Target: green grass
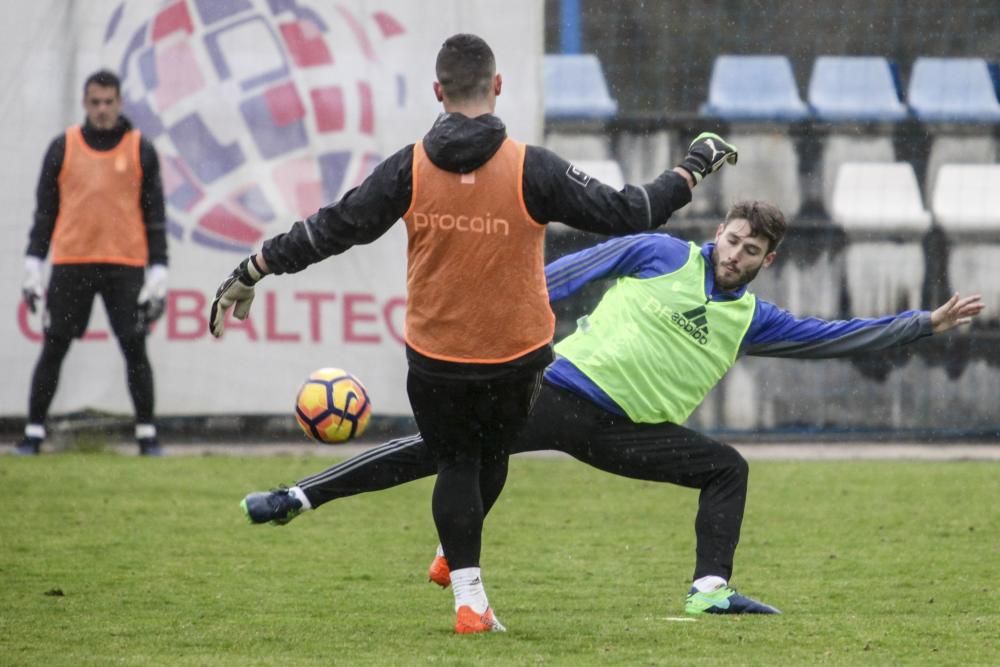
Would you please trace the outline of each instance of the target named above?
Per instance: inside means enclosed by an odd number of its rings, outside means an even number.
[[[994,463],[798,463],[756,462],[752,467],[751,490],[733,585],[785,611],[780,617],[709,617],[678,623],[693,563],[693,518],[698,494],[692,490],[616,478],[565,459],[515,459],[506,491],[487,524],[483,568],[491,601],[510,631],[503,635],[460,637],[452,635],[452,595],[426,582],[426,570],[436,542],[429,510],[430,481],[332,503],[281,528],[246,525],[237,504],[246,492],[288,482],[329,465],[329,458],[170,458],[155,460],[96,453],[0,459],[0,665],[660,665],[801,665],[1000,665],[997,580],[1000,566],[1000,466]]]

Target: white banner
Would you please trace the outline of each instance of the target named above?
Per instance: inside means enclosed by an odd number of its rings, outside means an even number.
[[[106,66],[122,76],[125,112],[158,149],[168,205],[170,264],[169,307],[149,339],[159,415],[289,413],[298,387],[307,373],[322,366],[340,366],[358,375],[367,385],[378,415],[408,415],[402,335],[405,294],[405,230],[400,223],[378,242],[351,250],[295,275],[269,278],[260,284],[249,321],[231,322],[222,341],[207,334],[206,310],[216,287],[245,255],[358,183],[380,159],[424,135],[440,109],[431,89],[436,52],[444,39],[457,32],[478,33],[492,45],[506,83],[496,109],[515,139],[536,143],[541,137],[541,61],[543,50],[543,4],[534,0],[433,0],[225,0],[96,0],[84,3],[38,0],[10,5],[0,26],[0,71],[8,93],[0,101],[2,190],[0,324],[4,381],[0,387],[0,416],[25,415],[31,373],[40,349],[40,316],[31,316],[21,304],[19,286],[41,159],[50,141],[67,126],[83,121],[82,86],[87,74]],[[73,343],[51,411],[56,414],[88,408],[130,414],[122,359],[98,300],[85,338]]]

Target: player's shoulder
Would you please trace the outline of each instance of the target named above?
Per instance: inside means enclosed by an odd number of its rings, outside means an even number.
[[[46,150],[45,160],[49,162],[56,162],[61,163],[67,143],[67,134],[70,128],[68,128],[61,133],[53,137],[50,141]]]
[[[631,237],[635,237],[639,243],[652,249],[676,253],[678,252],[689,253],[694,249],[696,251],[700,249],[697,245],[681,238],[675,236],[664,230],[644,232],[631,235]]]
[[[636,270],[647,271],[651,274],[643,277],[650,277],[674,270],[687,262],[690,256],[692,245],[667,233],[654,231],[637,233],[615,238],[604,243],[609,249],[614,248],[618,257],[627,258],[627,262]]]

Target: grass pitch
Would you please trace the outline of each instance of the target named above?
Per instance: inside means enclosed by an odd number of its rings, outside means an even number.
[[[603,665],[803,665],[999,665],[1000,464],[977,462],[756,462],[751,467],[751,487],[733,585],[785,612],[778,617],[707,617],[683,621],[683,601],[693,564],[696,491],[612,477],[566,459],[515,459],[504,495],[487,522],[483,567],[490,599],[510,632],[473,638],[452,635],[452,595],[425,581],[436,540],[429,511],[430,481],[331,503],[282,527],[247,525],[237,505],[244,493],[292,481],[330,465],[330,458],[294,457],[261,458],[179,457],[158,460],[94,453],[0,459],[0,665]]]

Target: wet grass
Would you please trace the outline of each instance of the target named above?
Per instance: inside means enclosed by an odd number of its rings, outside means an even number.
[[[335,502],[284,527],[246,525],[237,505],[244,493],[291,481],[331,464],[329,458],[169,458],[154,460],[104,453],[68,453],[28,459],[0,458],[0,582],[0,665],[643,665],[773,665],[1000,664],[997,582],[1000,568],[1000,465],[995,463],[763,462],[753,464],[750,497],[733,585],[785,611],[781,617],[679,619],[693,561],[696,491],[611,477],[568,460],[527,459],[514,462],[507,489],[487,524],[483,568],[490,599],[510,631],[503,635],[456,637],[450,632],[452,595],[426,582],[425,570],[436,542],[429,510],[430,481]]]

